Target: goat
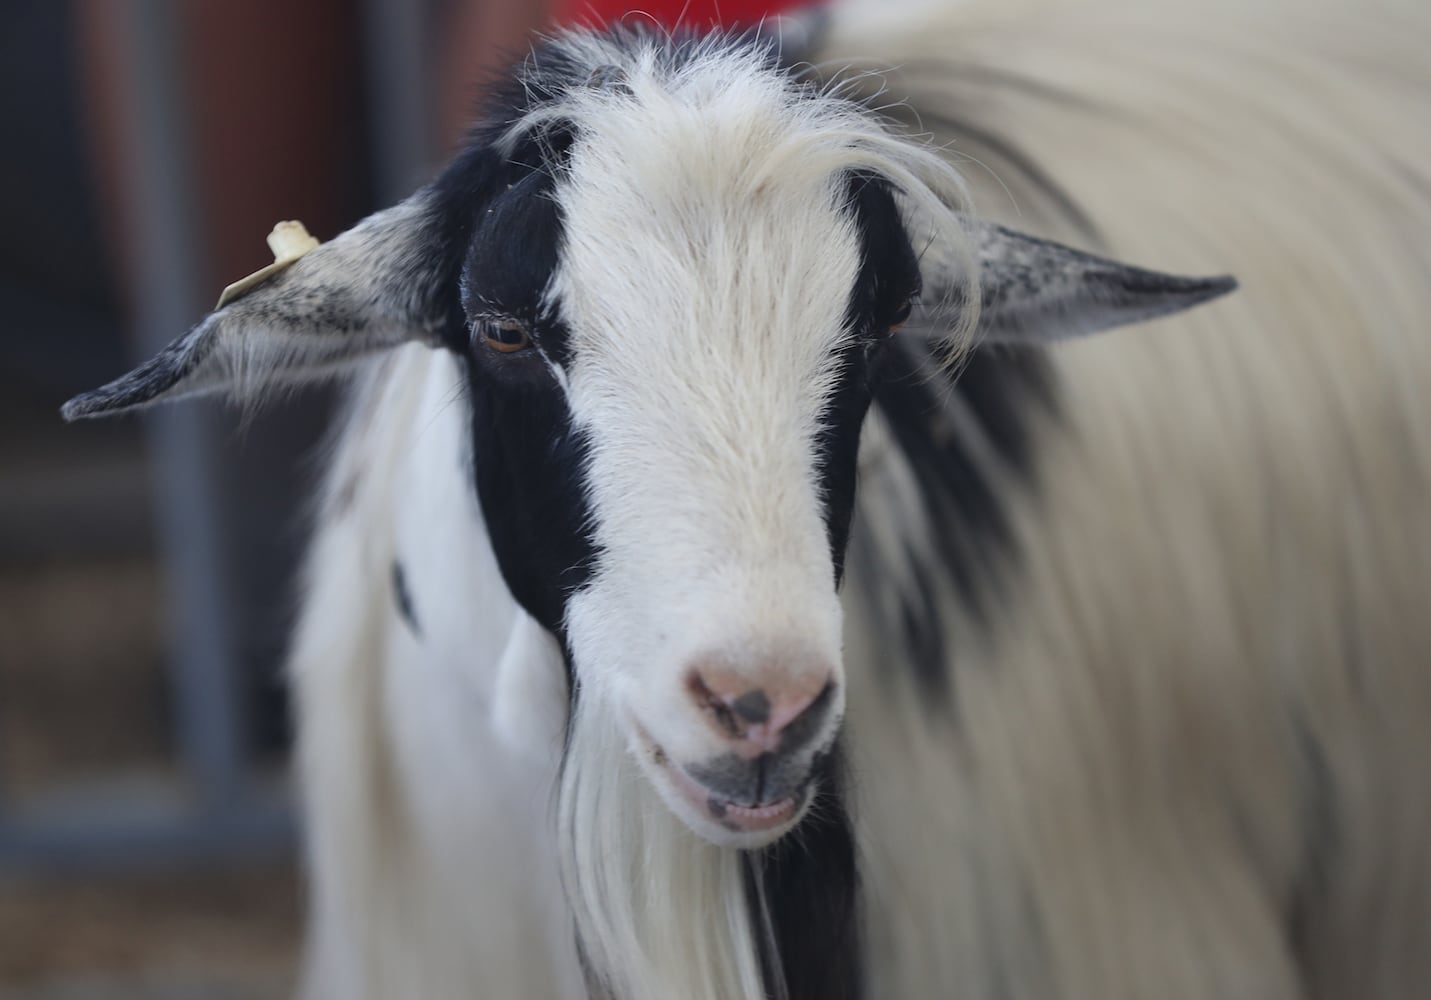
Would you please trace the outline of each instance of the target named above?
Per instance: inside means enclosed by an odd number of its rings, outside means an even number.
[[[292,659],[312,896],[305,994],[310,1000],[412,997],[837,998],[1406,998],[1431,978],[1431,785],[1426,779],[1431,690],[1424,597],[1431,582],[1426,314],[1431,138],[1417,117],[1431,92],[1431,14],[1407,2],[1029,3],[890,14],[888,6],[837,6],[805,50],[785,53],[767,36],[574,33],[543,41],[493,99],[467,147],[435,181],[224,306],[136,372],[66,405],[72,419],[220,389],[241,393],[343,372],[354,388],[327,479]],[[1074,242],[1195,273],[1236,273],[1243,291],[1144,330],[1080,336],[1185,310],[1231,291],[1231,278],[1174,278],[1069,248]],[[955,165],[899,122],[957,141]],[[882,75],[824,75],[825,66],[884,68]]]

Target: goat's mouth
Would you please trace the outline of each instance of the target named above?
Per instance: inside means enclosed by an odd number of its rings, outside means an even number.
[[[705,811],[711,819],[735,833],[761,833],[782,828],[794,818],[807,794],[808,784],[792,794],[773,802],[743,804],[723,797],[696,780],[684,768],[667,761],[664,769],[676,789],[694,807]]]
[[[640,757],[648,776],[674,814],[702,838],[719,845],[749,849],[761,847],[773,842],[798,824],[816,793],[813,773],[793,789],[785,789],[780,798],[740,801],[711,788],[670,757],[639,725],[637,729],[642,747]]]

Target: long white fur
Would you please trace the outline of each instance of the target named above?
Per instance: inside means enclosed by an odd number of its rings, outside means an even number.
[[[872,933],[872,997],[1419,997],[1431,972],[1431,786],[1425,772],[1431,719],[1431,629],[1417,605],[1430,590],[1431,344],[1426,335],[1431,299],[1431,132],[1422,126],[1431,103],[1431,9],[1412,3],[1027,3],[947,6],[906,22],[865,6],[837,16],[826,61],[899,64],[890,92],[1022,148],[1086,211],[1115,256],[1187,273],[1229,270],[1243,285],[1231,299],[1143,330],[1114,333],[1051,352],[1064,392],[1061,421],[1039,434],[1040,490],[1013,503],[1022,566],[989,632],[949,609],[957,725],[921,709],[915,694],[861,668],[882,656],[861,615],[886,584],[853,567],[848,592],[850,697]],[[985,215],[1057,238],[1084,239],[1048,197],[989,148],[949,133]],[[863,529],[899,533],[907,520],[866,476]],[[1297,939],[1286,923],[1300,909]]]
[[[1082,204],[1118,255],[1171,270],[1237,273],[1244,292],[1201,313],[1058,350],[1064,424],[1041,427],[1041,493],[1009,501],[1024,562],[991,630],[964,621],[949,591],[955,706],[932,712],[888,660],[898,638],[879,634],[866,612],[900,584],[899,544],[924,537],[908,471],[874,419],[862,458],[862,499],[847,589],[844,648],[868,914],[871,997],[1415,997],[1430,977],[1431,797],[1423,776],[1431,698],[1423,601],[1431,579],[1428,466],[1427,189],[1430,15],[1412,3],[1148,2],[1028,0],[938,7],[902,21],[880,3],[837,11],[827,61],[906,66],[890,89],[1022,144]],[[490,713],[512,711],[496,671],[521,616],[500,584],[461,458],[465,420],[451,361],[412,346],[374,365],[335,462],[294,660],[314,891],[309,998],[582,996],[550,812],[556,760],[503,740]],[[615,725],[611,688],[596,684],[578,716],[558,814],[576,915],[624,997],[759,997],[734,853],[696,841],[656,798]],[[1039,190],[965,164],[983,213],[1074,240]],[[420,617],[420,645],[391,610],[388,563],[401,554]],[[1294,954],[1284,919],[1307,884],[1315,904]],[[548,656],[533,694],[550,711],[561,690]],[[876,545],[897,579],[872,576],[859,544]],[[1316,884],[1307,867],[1334,833],[1334,861]]]

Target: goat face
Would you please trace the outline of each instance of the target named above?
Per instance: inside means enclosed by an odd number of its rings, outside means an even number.
[[[744,108],[727,119],[728,135],[711,137],[721,118],[708,112],[686,139],[655,148],[641,141],[648,129],[608,127],[573,141],[562,170],[528,173],[496,196],[473,233],[462,280],[478,491],[500,563],[516,596],[563,644],[580,695],[596,694],[619,715],[632,749],[671,808],[705,838],[749,846],[769,841],[796,823],[813,794],[812,775],[834,742],[844,707],[837,586],[851,517],[858,436],[887,334],[905,316],[920,281],[916,261],[888,186],[867,176],[764,171],[769,155]]]
[[[718,843],[757,847],[793,827],[809,804],[844,711],[838,588],[851,516],[860,425],[879,379],[887,341],[924,281],[933,300],[954,299],[979,275],[981,339],[1035,343],[1176,311],[1228,291],[1230,279],[1172,279],[958,217],[960,181],[934,153],[893,135],[860,108],[796,85],[759,45],[579,35],[549,44],[497,101],[492,122],[432,186],[343,234],[218,311],[134,372],[66,404],[67,418],[101,415],[181,395],[319,378],[372,353],[414,340],[452,351],[467,369],[475,482],[499,566],[514,597],[562,644],[573,695],[610,717],[667,803],[694,831]],[[947,328],[923,314],[912,325],[941,336]],[[905,228],[920,235],[918,263]]]

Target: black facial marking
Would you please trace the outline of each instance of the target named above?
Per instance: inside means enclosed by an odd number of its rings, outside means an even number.
[[[587,444],[574,428],[565,398],[548,362],[564,367],[571,362],[567,331],[547,293],[561,253],[564,226],[551,190],[574,136],[570,127],[555,121],[525,136],[499,156],[493,149],[511,121],[572,87],[583,86],[591,73],[562,52],[544,45],[527,67],[540,66],[540,73],[520,71],[490,99],[485,125],[475,131],[471,147],[450,166],[438,183],[454,215],[469,218],[460,270],[457,333],[449,344],[465,363],[472,414],[472,472],[491,543],[507,585],[521,606],[566,646],[562,623],[567,597],[586,580],[596,559],[585,482]],[[500,352],[483,337],[484,323],[519,323],[533,345],[515,352]]]
[[[391,569],[391,582],[395,604],[401,618],[410,627],[414,634],[420,636],[421,632],[402,564],[394,559]]]
[[[464,268],[465,307],[469,316],[487,313],[509,316],[534,324],[542,314],[541,300],[557,264],[563,230],[556,203],[551,198],[552,177],[542,172],[529,172],[497,193],[476,223]]]
[[[824,503],[826,524],[837,584],[842,578],[855,497],[857,460],[863,419],[869,407],[888,331],[898,320],[919,285],[918,264],[891,191],[885,182],[861,175],[850,177],[848,203],[861,239],[861,267],[847,307],[846,323],[855,334],[844,346],[840,377],[822,418],[822,432],[817,444],[817,464]]]
[[[769,987],[770,995],[784,995],[790,1000],[857,1000],[864,995],[857,857],[852,825],[845,806],[846,778],[842,751],[837,747],[816,761],[817,800],[797,829],[767,848],[742,854],[753,926],[766,928],[770,934],[756,934],[766,984],[784,980],[785,992]],[[774,954],[767,941],[774,940]]]
[[[936,599],[936,578],[947,575],[960,599],[977,615],[986,614],[1015,553],[1003,498],[976,456],[990,452],[1011,473],[1014,485],[1034,486],[1034,423],[1057,409],[1054,386],[1046,359],[1036,350],[981,348],[972,353],[958,372],[944,371],[927,339],[887,333],[906,313],[910,296],[919,289],[918,261],[887,183],[857,175],[850,180],[850,205],[861,236],[861,272],[848,309],[848,324],[861,335],[847,345],[841,379],[824,416],[819,456],[827,526],[838,579],[842,577],[854,502],[856,463],[862,421],[871,401],[880,408],[915,473],[935,536],[917,552],[876,554],[905,561],[916,581],[887,628],[905,637],[911,667],[922,680],[941,689],[947,678],[945,623]],[[983,439],[980,443],[966,437],[970,424]]]
[[[562,621],[566,600],[590,575],[597,553],[588,529],[589,513],[585,482],[587,447],[584,437],[573,429],[563,395],[537,387],[498,385],[473,364],[468,366],[472,395],[475,479],[490,538],[505,579],[515,598],[537,621],[560,638],[565,638]]]

